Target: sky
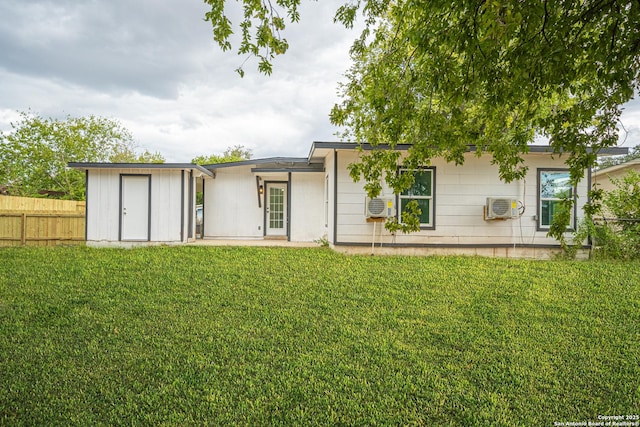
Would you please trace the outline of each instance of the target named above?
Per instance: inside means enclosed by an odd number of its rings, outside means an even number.
[[[332,106],[339,101],[338,87],[350,65],[348,51],[358,32],[333,23],[333,17],[342,0],[303,1],[300,24],[290,25],[284,33],[290,44],[289,52],[275,60],[273,75],[265,76],[257,72],[257,59],[249,59],[244,65],[245,77],[241,78],[235,71],[247,58],[232,52],[222,52],[214,42],[210,23],[203,20],[208,6],[199,0],[1,0],[0,5],[0,104],[0,131],[9,131],[11,123],[19,122],[19,111],[31,111],[44,117],[59,118],[94,115],[117,120],[131,132],[139,148],[161,153],[168,162],[187,162],[199,155],[222,154],[226,148],[241,145],[252,150],[254,158],[281,156],[306,157],[313,141],[335,141],[338,129],[331,125],[328,116]],[[621,143],[629,147],[640,144],[640,101],[635,100],[624,107]]]

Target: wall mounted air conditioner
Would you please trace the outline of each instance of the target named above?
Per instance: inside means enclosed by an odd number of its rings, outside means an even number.
[[[370,218],[383,218],[390,217],[395,215],[394,199],[390,198],[380,197],[371,199],[367,197],[365,200],[365,217]]]
[[[486,219],[503,219],[518,218],[518,204],[517,200],[509,198],[495,198],[489,197],[486,199],[485,216]]]

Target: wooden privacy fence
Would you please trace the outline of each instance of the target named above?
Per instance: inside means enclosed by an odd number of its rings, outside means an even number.
[[[85,212],[86,206],[85,202],[4,196],[0,196],[0,246],[49,246],[63,244],[79,244],[85,241]]]

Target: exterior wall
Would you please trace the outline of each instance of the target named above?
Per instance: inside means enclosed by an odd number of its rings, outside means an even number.
[[[91,169],[88,174],[87,191],[87,242],[118,242],[120,229],[120,174],[141,175],[150,175],[151,183],[150,229],[150,242],[177,242],[186,241],[189,234],[188,226],[189,200],[189,171],[184,171],[184,181],[181,170],[125,169]],[[191,195],[195,199],[195,192]]]
[[[150,240],[164,242],[178,242],[182,240],[186,241],[188,236],[188,201],[189,181],[190,175],[189,171],[184,171],[184,183],[181,171],[164,171],[160,174],[156,170],[151,177],[151,231]],[[182,199],[183,195],[185,199],[183,203]],[[184,184],[184,192],[182,187]]]
[[[341,244],[371,244],[373,240],[377,244],[452,246],[527,245],[558,245],[555,239],[546,237],[547,231],[537,231],[537,168],[565,168],[562,157],[553,159],[549,154],[530,154],[526,156],[526,164],[530,167],[526,180],[509,183],[501,182],[498,177],[498,167],[490,163],[490,156],[477,157],[472,153],[467,153],[464,166],[456,166],[438,158],[432,162],[435,169],[435,229],[406,234],[391,235],[381,223],[377,224],[374,237],[374,223],[367,222],[364,213],[365,194],[362,182],[354,183],[349,176],[347,169],[348,164],[357,160],[358,153],[351,151],[340,151],[338,159],[338,183],[336,212],[337,224],[337,238],[331,242]],[[525,205],[524,215],[516,219],[485,221],[483,214],[487,197],[505,197],[517,199]],[[582,215],[582,208],[587,199],[587,179],[578,186],[577,214],[578,222]],[[387,186],[383,195],[395,197]]]
[[[619,165],[599,171],[594,174],[593,184],[595,188],[601,189],[607,192],[615,189],[615,185],[611,181],[611,179],[622,179],[628,172],[632,170],[640,174],[640,160],[636,160],[623,165]]]
[[[219,169],[216,174],[216,178],[208,181],[205,186],[204,205],[204,238],[263,238],[263,207],[259,207],[255,176],[251,171],[251,166],[240,166]]]
[[[631,171],[635,171],[636,173],[640,173],[640,159],[635,159],[631,161],[623,164],[613,166],[604,170],[596,171],[593,175],[592,185],[594,189],[600,189],[605,192],[609,192],[616,189],[616,185],[612,181],[612,179],[620,180]],[[604,205],[602,215],[607,218],[615,217],[615,215]]]
[[[260,177],[260,184],[266,187],[267,182],[288,182],[289,240],[296,242],[310,242],[318,239],[325,235],[323,202],[324,192],[324,175],[320,173],[306,172],[293,173],[281,172],[269,172],[256,174],[251,171],[252,165],[222,168],[217,170],[215,179],[207,181],[205,186],[204,209],[204,238],[231,239],[263,239],[265,234],[264,230],[266,194],[261,195],[259,204],[256,183],[256,175]]]
[[[327,238],[330,243],[334,243],[336,240],[335,229],[336,231],[336,218],[334,214],[335,209],[337,192],[335,191],[339,174],[335,172],[336,163],[334,158],[334,154],[332,151],[325,159],[325,182],[328,187],[327,190],[328,205],[326,211],[327,217],[325,222],[326,224],[326,230]]]
[[[523,247],[519,246],[493,247],[422,247],[415,246],[411,247],[405,247],[378,245],[372,248],[371,245],[361,246],[341,246],[334,247],[336,251],[350,255],[378,255],[429,256],[471,256],[494,257],[524,259],[553,259],[558,256],[562,255],[563,251],[559,248],[539,247]],[[581,260],[585,260],[589,258],[589,249],[580,249],[576,255],[576,259]]]
[[[302,173],[293,173],[291,177],[290,192],[291,192],[290,223],[291,241],[306,242],[317,240],[323,237],[326,233],[324,207],[324,198],[325,176],[323,173],[315,173],[306,172]]]
[[[120,204],[119,171],[97,169],[88,171],[87,180],[87,191],[86,195],[87,199],[87,241],[119,241]]]

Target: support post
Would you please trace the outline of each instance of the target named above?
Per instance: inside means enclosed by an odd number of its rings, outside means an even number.
[[[21,215],[21,245],[24,246],[26,245],[26,213],[23,212]]]

